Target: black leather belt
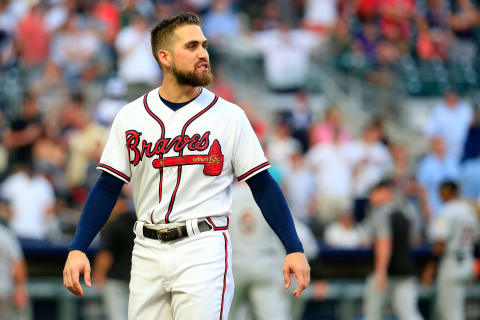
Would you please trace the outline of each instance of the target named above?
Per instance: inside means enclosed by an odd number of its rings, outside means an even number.
[[[180,239],[188,236],[187,228],[184,224],[183,226],[172,227],[158,230],[149,228],[143,225],[143,233],[144,237],[164,241],[172,241]],[[213,228],[205,221],[199,221],[198,224],[199,231],[202,232],[211,230]]]

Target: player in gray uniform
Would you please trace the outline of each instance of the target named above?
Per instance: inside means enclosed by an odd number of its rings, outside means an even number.
[[[440,185],[440,196],[445,204],[433,222],[430,232],[430,236],[433,243],[433,259],[426,267],[423,277],[423,284],[431,283],[438,264],[438,273],[436,281],[437,289],[435,304],[435,319],[450,320],[460,320],[465,319],[464,310],[465,293],[468,282],[473,279],[474,271],[474,245],[479,229],[479,223],[476,209],[473,204],[459,198],[459,189],[457,183],[450,181],[446,181]]]
[[[385,180],[375,186],[370,195],[370,202],[372,209],[364,226],[365,231],[371,240],[374,248],[374,272],[368,276],[365,290],[364,311],[366,320],[378,320],[383,319],[382,315],[387,297],[391,298],[391,303],[394,313],[403,320],[413,320],[422,319],[417,307],[417,286],[414,274],[414,262],[410,254],[411,245],[415,242],[419,230],[414,208],[403,200],[395,199],[392,181]]]
[[[265,220],[252,195],[247,185],[243,183],[236,183],[232,188],[232,215],[230,221],[230,233],[232,240],[232,252],[233,270],[235,282],[235,294],[231,309],[231,316],[232,320],[248,319],[252,316],[257,320],[282,320],[293,319],[291,300],[282,288],[283,278],[281,272],[275,272],[278,265],[282,263],[284,250],[280,242]],[[302,222],[295,221],[295,227],[304,247],[305,253],[308,258],[314,257],[318,252],[318,247],[313,233]],[[245,305],[249,305],[247,310],[253,314],[245,314]],[[306,296],[310,295],[307,288]]]
[[[26,267],[23,256],[22,250],[18,241],[13,232],[0,222],[0,319],[5,320],[22,320],[31,319],[30,309],[28,303],[28,295],[26,282],[27,276]]]

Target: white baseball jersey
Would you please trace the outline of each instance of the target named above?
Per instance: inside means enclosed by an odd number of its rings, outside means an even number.
[[[173,111],[160,100],[158,87],[120,109],[113,123],[109,138],[97,168],[103,170],[132,185],[134,202],[138,219],[148,223],[160,223],[181,222],[196,218],[228,216],[231,212],[231,186],[235,176],[240,182],[270,167],[257,138],[244,112],[237,106],[218,97],[204,87],[198,97],[177,111]]]
[[[466,289],[469,280],[473,279],[473,253],[475,240],[478,234],[478,223],[475,210],[471,204],[464,200],[452,200],[445,204],[440,211],[437,218],[433,223],[431,231],[431,237],[433,241],[441,241],[446,243],[446,250],[440,262],[437,279],[437,293],[435,303],[435,312],[436,318],[448,320],[455,319],[465,319],[464,306],[466,293]]]
[[[431,237],[433,241],[441,241],[446,242],[446,249],[445,256],[454,255],[460,255],[464,258],[469,258],[473,256],[475,240],[478,234],[478,223],[474,207],[465,200],[454,200],[447,203],[439,213],[438,217],[433,223],[431,231]]]

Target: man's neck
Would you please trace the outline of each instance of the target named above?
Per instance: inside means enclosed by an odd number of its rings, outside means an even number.
[[[175,79],[169,79],[166,77],[163,82],[162,86],[159,89],[159,93],[162,98],[170,102],[176,103],[180,103],[190,101],[200,94],[201,87],[197,87],[184,85],[180,85]]]

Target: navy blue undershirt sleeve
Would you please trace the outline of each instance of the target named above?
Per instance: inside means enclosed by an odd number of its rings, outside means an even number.
[[[117,178],[110,174],[103,171],[101,175],[91,190],[89,194],[78,223],[74,238],[67,251],[78,250],[85,252],[92,241],[107,221],[117,200],[124,183],[121,179]]]
[[[287,254],[295,252],[303,252],[303,247],[298,237],[291,214],[283,194],[278,184],[266,169],[250,178],[246,182],[250,188],[254,198],[264,217],[267,222],[279,238],[284,246]]]

